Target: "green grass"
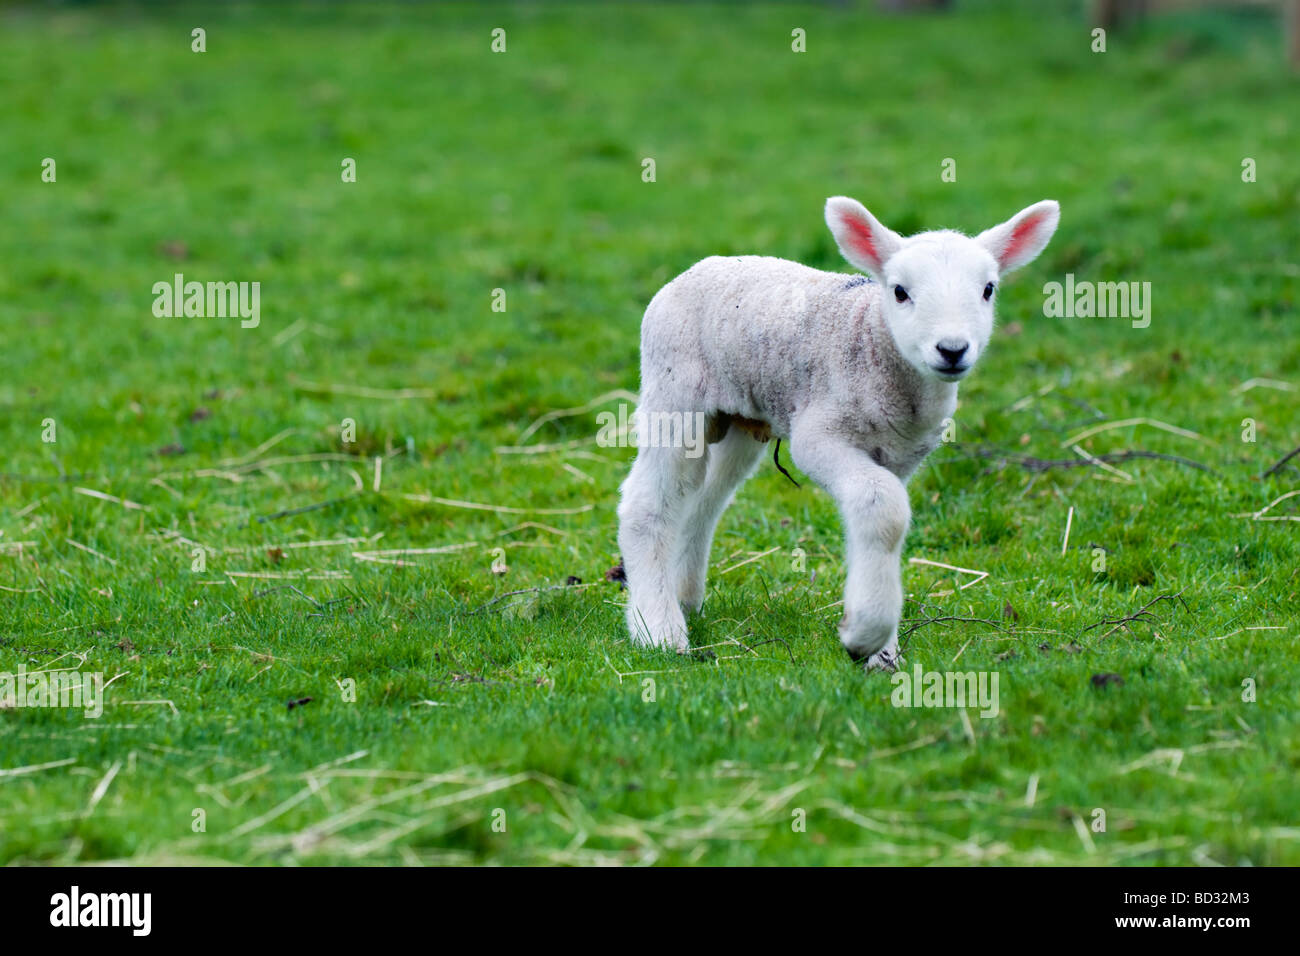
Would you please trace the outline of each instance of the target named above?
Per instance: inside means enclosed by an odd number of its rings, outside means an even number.
[[[1300,526],[1242,518],[1300,484],[1300,460],[1260,478],[1300,437],[1298,80],[1284,68],[1272,19],[1221,13],[1162,18],[1090,52],[1086,19],[1069,8],[970,2],[951,16],[896,18],[829,6],[373,6],[7,9],[0,13],[0,319],[6,332],[0,359],[0,671],[74,664],[113,681],[98,721],[66,709],[0,709],[0,861],[883,863],[1298,863]],[[502,455],[538,416],[637,385],[638,319],[659,285],[707,254],[767,253],[846,272],[820,219],[825,196],[857,195],[894,229],[985,228],[1044,196],[1061,200],[1063,224],[1048,251],[1000,295],[1001,334],[962,392],[955,443],[941,447],[914,478],[906,556],[989,572],[985,579],[909,564],[906,614],[983,619],[926,624],[903,639],[908,666],[999,672],[1001,715],[891,707],[889,677],[854,669],[833,636],[843,569],[839,522],[828,496],[763,466],[720,525],[706,613],[692,633],[714,656],[679,658],[629,647],[616,584],[615,504],[629,449]],[[261,281],[262,323],[153,317],[151,286],[179,271],[194,280]],[[1044,318],[1042,284],[1070,272],[1081,279],[1152,282],[1153,321]],[[1090,466],[1033,473],[995,456],[1075,459],[1065,439],[1093,425],[1143,416],[1196,432],[1196,440],[1144,425],[1103,431],[1082,443],[1092,455],[1137,448],[1197,460],[1214,472],[1154,458],[1116,463],[1132,480]],[[595,411],[546,423],[529,442],[592,440]],[[457,546],[395,565],[356,560],[352,551]],[[1144,623],[1089,628],[1172,593]],[[591,586],[510,597],[475,612],[505,591],[562,584],[572,574]],[[526,509],[523,515],[445,506],[422,496]],[[78,486],[143,504],[141,511],[80,493]],[[491,28],[507,28],[508,53],[489,53]],[[189,52],[192,27],[207,29],[207,53]],[[790,53],[792,28],[807,29],[808,53]],[[209,549],[205,571],[192,571],[192,541]],[[357,159],[358,182],[340,182],[342,158]],[[57,159],[57,183],[40,182],[42,158]],[[333,506],[259,522],[273,513],[334,501]],[[1242,157],[1257,160],[1257,182],[1241,182]],[[642,158],[657,160],[657,182],[641,181]]]

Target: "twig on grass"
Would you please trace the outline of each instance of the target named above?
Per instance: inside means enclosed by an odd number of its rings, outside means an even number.
[[[231,831],[231,837],[241,837],[256,830],[287,812],[314,794],[321,788],[321,784],[312,778],[303,789],[258,817],[248,821]]]
[[[421,503],[430,503],[472,510],[481,510],[504,514],[526,515],[530,514],[545,515],[571,515],[585,513],[594,509],[594,504],[589,504],[574,508],[524,508],[487,504],[420,494],[404,494],[402,498]]]
[[[188,472],[170,472],[162,474],[158,478],[173,478],[222,477],[237,483],[243,481],[245,476],[257,471],[268,471],[272,468],[285,465],[325,462],[341,462],[355,465],[368,463],[367,457],[337,452],[319,452],[257,460],[225,469],[204,468]],[[388,452],[385,457],[393,457],[404,452],[400,447]]]
[[[223,459],[220,463],[225,466],[239,466],[249,463],[278,443],[298,431],[298,428],[291,427],[282,431],[244,455],[232,458]]]
[[[1135,479],[1127,473],[1094,456],[1076,443],[1072,448],[1082,459],[1116,476],[1122,480],[1128,482],[1133,482]]]
[[[94,644],[84,652],[69,651],[62,654],[45,663],[39,670],[28,670],[27,673],[42,673],[56,671],[65,672],[77,670],[86,663],[89,655],[94,649]],[[76,657],[78,662],[76,667],[60,668],[54,669],[53,665],[69,657]],[[84,625],[88,627],[97,625]]]
[[[1036,392],[1023,397],[1005,409],[1006,411],[1015,412],[1022,410],[1032,404],[1038,399],[1043,397],[1048,394],[1056,388],[1056,384],[1048,384],[1043,386]]]
[[[1179,768],[1185,756],[1226,749],[1235,749],[1247,746],[1245,741],[1238,739],[1229,739],[1190,746],[1183,748],[1161,748],[1150,751],[1146,755],[1119,768],[1118,774],[1127,774],[1163,762],[1167,762],[1167,770],[1170,776],[1176,776]]]
[[[0,472],[0,480],[31,483],[67,483],[84,479],[86,475],[80,473],[73,475],[62,474],[55,476],[32,475],[6,472]]]
[[[1032,773],[1029,778],[1024,799],[1024,805],[1028,808],[1032,809],[1035,803],[1038,789],[1039,777],[1039,773]]]
[[[909,559],[909,564],[931,566],[962,573],[978,575],[975,579],[959,586],[958,590],[963,590],[980,582],[989,576],[989,572],[974,569],[970,569],[921,558],[914,557]]]
[[[68,544],[83,551],[108,562],[113,566],[117,566],[118,561],[88,546],[69,538],[65,538]]]
[[[261,590],[253,593],[252,600],[283,590],[288,590],[292,591],[313,605],[317,610],[324,611],[329,605],[346,601],[346,598],[333,599],[324,603],[319,602],[302,591],[294,585],[280,585]]]
[[[1232,515],[1232,517],[1243,517],[1258,521],[1300,521],[1300,516],[1294,515],[1288,515],[1266,516],[1271,509],[1283,501],[1291,498],[1300,495],[1300,489],[1285,493],[1257,511]]]
[[[291,542],[268,543],[264,542],[250,545],[235,545],[222,549],[206,546],[178,537],[172,539],[203,547],[210,553],[221,553],[222,551],[234,553],[243,553],[279,550],[284,551],[330,547],[338,547],[373,542],[383,536],[385,532],[378,532],[368,537],[350,537]]]
[[[1081,459],[1041,459],[994,448],[974,449],[970,457],[979,459],[992,460],[1002,464],[1015,464],[1032,473],[1046,472],[1055,469],[1067,469],[1091,466],[1103,467],[1107,464],[1139,459],[1146,459],[1172,462],[1217,475],[1218,471],[1200,462],[1180,456],[1136,449],[1100,454],[1086,453]]]
[[[1231,391],[1235,394],[1240,394],[1257,387],[1263,387],[1286,391],[1295,391],[1297,387],[1293,384],[1288,382],[1264,378],[1252,378],[1241,384]]]
[[[628,672],[621,672],[615,667],[607,654],[604,654],[605,661],[610,670],[617,676],[620,685],[625,677],[648,675],[670,673],[668,669],[644,670],[639,670]]]
[[[419,567],[419,563],[401,560],[403,556],[434,555],[458,552],[479,546],[477,541],[470,541],[441,547],[425,548],[392,549],[373,551],[355,551],[351,553],[353,560],[399,567]]]
[[[1216,641],[1225,640],[1243,632],[1265,630],[1285,630],[1288,628],[1284,625],[1272,626],[1250,626],[1239,628],[1229,633],[1210,639]]]
[[[44,500],[43,498],[38,498],[37,500],[31,503],[14,513],[14,518],[17,519],[22,518],[40,506]]]
[[[898,635],[900,640],[914,631],[930,624],[952,622],[977,623],[983,623],[999,631],[1006,632],[1006,628],[989,619],[955,616],[929,616],[918,619],[903,619],[902,623],[912,623],[912,626],[900,631]],[[926,605],[921,605],[922,612],[926,609]]]
[[[1080,816],[1072,812],[1071,818],[1075,831],[1087,854],[1094,854],[1096,851],[1096,847],[1087,827]],[[963,709],[961,713],[966,713]]]
[[[756,554],[725,569],[718,574],[724,575],[738,568],[756,561],[782,548],[778,545],[763,552]]]
[[[525,594],[541,593],[559,590],[580,590],[596,586],[604,582],[593,582],[582,584],[563,584],[541,587],[533,587],[514,590],[502,593],[474,610],[470,614],[477,614],[509,597]],[[517,602],[513,602],[505,607],[514,606]]]
[[[109,787],[122,767],[122,762],[119,760],[114,762],[92,792],[88,805],[82,814],[83,818],[89,818],[106,793]]]
[[[1103,619],[1085,628],[1080,635],[1099,627],[1106,625],[1114,625],[1108,630],[1097,639],[1102,640],[1126,624],[1141,621],[1150,623],[1158,620],[1149,609],[1161,602],[1165,601],[1176,602],[1190,613],[1190,609],[1181,597],[1186,588],[1172,594],[1161,594],[1143,606],[1133,614],[1117,619]]]
[[[430,399],[440,397],[437,389],[419,388],[386,389],[338,384],[324,384],[305,381],[291,375],[288,380],[296,390],[364,398],[401,400],[410,399]]]
[[[498,454],[541,454],[556,451],[570,451],[597,444],[600,436],[592,436],[556,443],[528,445],[506,446],[496,446],[493,451]]]
[[[177,543],[183,546],[187,546],[192,549],[201,549],[208,554],[213,555],[221,554],[224,549],[214,546],[210,546],[184,536],[174,529],[159,528],[152,532],[154,536],[163,540],[168,543]],[[247,548],[245,550],[252,550]]]
[[[303,580],[337,580],[351,577],[351,571],[336,569],[322,569],[318,571],[309,568],[285,573],[262,571],[235,571],[229,570],[221,572],[230,578],[241,578],[275,580]]]
[[[567,472],[585,483],[594,484],[596,480],[590,475],[573,465],[567,462],[562,462],[561,467]]]
[[[752,652],[755,648],[772,643],[779,643],[785,648],[792,664],[796,663],[792,650],[789,644],[785,639],[779,638],[769,638],[769,639],[757,642],[751,645],[741,645]]]
[[[539,429],[548,422],[563,418],[585,414],[616,398],[635,404],[640,400],[637,395],[624,389],[616,389],[593,398],[583,405],[573,408],[555,410],[546,413],[539,417],[522,432],[518,439],[519,446],[523,446],[526,441]]]
[[[1291,459],[1300,454],[1300,446],[1298,446],[1288,453],[1262,474],[1263,479],[1269,477],[1281,470]]]
[[[150,511],[150,507],[139,503],[92,489],[78,486],[73,489],[75,493],[119,504],[128,509]]]
[[[261,523],[324,509],[358,498],[358,493],[342,496],[342,497],[297,508],[283,510],[269,515],[259,516],[256,520]]]
[[[0,768],[0,778],[24,775],[76,763],[76,758],[68,758],[40,764],[35,764],[12,768]]]
[[[128,706],[140,706],[163,705],[169,707],[174,715],[179,716],[180,713],[173,701],[168,699],[161,699],[157,700],[123,701],[122,704]]]
[[[1096,425],[1068,438],[1061,443],[1061,447],[1068,447],[1104,431],[1139,425],[1148,425],[1184,437],[1200,441],[1207,441],[1204,437],[1195,432],[1175,426],[1155,419],[1140,417]]]
[[[533,528],[545,531],[562,536],[567,536],[570,532],[547,525],[536,522],[528,521],[496,533],[496,537],[500,537],[518,531]]]

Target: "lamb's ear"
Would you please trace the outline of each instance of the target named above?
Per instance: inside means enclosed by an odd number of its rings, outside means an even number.
[[[849,263],[857,268],[871,273],[878,278],[882,278],[883,265],[902,245],[902,237],[885,227],[859,201],[843,196],[828,198],[825,207],[826,222],[842,254]]]
[[[1059,204],[1053,200],[1043,200],[1026,208],[1007,221],[983,232],[975,240],[983,245],[997,261],[1000,273],[1006,273],[1029,263],[1041,253],[1055,232],[1059,221]]]

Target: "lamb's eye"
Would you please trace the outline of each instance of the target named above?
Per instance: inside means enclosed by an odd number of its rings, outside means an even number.
[[[900,285],[895,285],[894,292],[897,302],[901,303],[907,301],[909,297],[907,291]]]
[[[983,296],[984,300],[990,300],[994,291],[994,283],[990,282],[985,285]]]

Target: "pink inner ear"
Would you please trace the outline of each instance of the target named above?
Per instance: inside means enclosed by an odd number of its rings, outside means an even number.
[[[1011,235],[999,258],[1003,264],[1017,258],[1038,228],[1044,217],[1042,213],[1027,218],[1016,226]]]
[[[865,221],[850,215],[843,215],[842,221],[851,234],[849,242],[857,253],[864,258],[873,263],[878,262],[878,256],[869,225]]]

